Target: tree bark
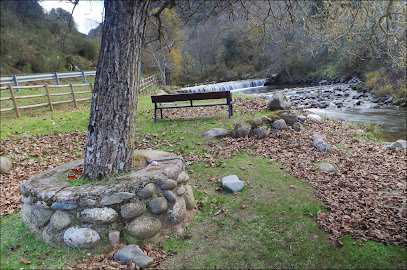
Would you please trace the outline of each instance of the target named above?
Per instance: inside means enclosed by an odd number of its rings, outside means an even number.
[[[131,170],[134,165],[134,147],[135,121],[137,109],[138,85],[140,72],[141,52],[150,2],[150,0],[112,1],[105,0],[105,20],[103,26],[100,52],[92,97],[84,162],[84,175],[92,179],[101,179],[110,175]]]

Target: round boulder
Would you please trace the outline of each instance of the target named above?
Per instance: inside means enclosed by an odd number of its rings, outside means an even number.
[[[204,133],[203,136],[206,137],[212,138],[216,137],[225,137],[227,135],[228,131],[222,128],[212,128],[212,129]]]
[[[53,229],[51,225],[49,223],[44,229],[42,233],[42,237],[46,243],[47,243],[54,246],[63,246],[64,244],[63,232],[58,231]]]
[[[184,199],[182,198],[180,198],[174,205],[172,209],[172,210],[169,211],[167,217],[169,220],[171,224],[178,224],[184,220],[186,216],[186,204]]]
[[[50,225],[53,229],[58,230],[62,230],[66,228],[71,225],[72,221],[71,217],[70,216],[67,212],[63,211],[57,211],[51,216],[50,221]]]
[[[151,199],[148,203],[148,207],[150,212],[154,214],[160,214],[168,209],[168,207],[167,200],[163,197],[156,197],[158,198]]]
[[[90,249],[94,247],[99,243],[101,239],[99,235],[96,231],[93,230],[88,228],[70,227],[65,231],[64,236],[64,241],[67,246],[74,248],[83,248]]]
[[[133,236],[139,239],[143,239],[152,237],[160,231],[162,227],[161,221],[159,219],[151,217],[142,216],[134,220],[126,226],[127,231]]]
[[[144,203],[139,202],[135,202],[133,203],[129,203],[122,206],[121,207],[121,214],[123,218],[127,219],[134,218],[141,215],[145,212],[146,212],[146,207]]]
[[[286,122],[282,119],[278,120],[277,120],[272,123],[271,126],[273,129],[282,130],[287,128]]]
[[[284,120],[285,121],[287,125],[292,125],[298,121],[298,118],[299,112],[295,110],[291,110],[293,111],[284,111],[279,114],[280,118]]]
[[[11,160],[9,158],[5,157],[0,157],[0,173],[3,174],[4,174],[10,171],[11,170],[13,166]]]
[[[251,136],[255,136],[258,140],[263,139],[267,137],[268,137],[271,132],[271,130],[270,126],[263,126],[255,129],[251,132]]]
[[[112,223],[117,220],[118,216],[118,214],[114,209],[105,207],[103,208],[96,208],[86,209],[82,211],[79,215],[80,219],[84,222],[96,224],[108,224]]]
[[[190,185],[186,185],[185,198],[186,208],[187,210],[191,210],[194,209],[195,205],[195,202],[193,193],[192,189]]]
[[[41,228],[45,226],[50,220],[51,216],[53,212],[52,210],[42,208],[30,205],[24,204],[21,211],[21,216],[23,221],[28,228],[32,231],[40,234],[41,232]]]
[[[319,169],[323,172],[327,172],[332,173],[336,172],[336,168],[332,165],[329,163],[320,163],[319,165]]]
[[[188,174],[187,173],[183,171],[184,172],[181,172],[178,176],[176,180],[178,184],[179,183],[188,182],[189,178]]]
[[[137,193],[138,196],[143,198],[147,198],[151,197],[154,193],[155,191],[155,187],[153,183],[149,183]]]
[[[290,109],[291,105],[290,101],[288,100],[282,92],[276,92],[271,98],[267,106],[269,110],[273,111],[278,110],[286,110]]]
[[[243,121],[241,121],[235,125],[235,137],[238,138],[242,138],[246,137],[250,134],[251,128],[251,124],[247,123]]]

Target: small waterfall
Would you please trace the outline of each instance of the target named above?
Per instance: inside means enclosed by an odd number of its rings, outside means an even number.
[[[223,91],[227,91],[248,88],[253,87],[264,86],[266,79],[255,79],[251,80],[231,81],[227,82],[219,83],[214,84],[202,85],[192,87],[188,87],[180,89],[178,92],[185,93],[208,92]]]

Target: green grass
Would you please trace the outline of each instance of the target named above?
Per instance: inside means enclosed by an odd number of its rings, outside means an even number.
[[[88,250],[80,250],[67,247],[63,248],[56,248],[44,243],[39,237],[32,233],[24,226],[19,213],[17,213],[1,218],[1,247],[0,251],[1,259],[1,269],[20,269],[24,268],[35,269],[61,269],[66,268],[65,263],[75,263],[78,259],[87,258]],[[22,264],[22,258],[31,262],[28,264]],[[94,254],[98,252],[97,250],[91,252]]]
[[[198,209],[193,222],[187,228],[185,234],[190,234],[191,238],[173,237],[163,242],[163,248],[178,253],[161,264],[167,268],[315,268],[375,269],[406,268],[406,249],[400,246],[388,245],[370,240],[361,244],[349,236],[339,239],[345,245],[341,248],[334,247],[327,238],[327,233],[319,228],[315,216],[318,211],[327,211],[315,197],[313,189],[306,183],[281,170],[278,163],[269,163],[267,159],[259,157],[253,157],[245,153],[240,153],[231,158],[216,160],[217,166],[210,166],[204,161],[188,166],[186,170],[192,170],[190,183],[193,187]],[[155,124],[153,120],[153,108],[150,97],[141,95],[139,99],[135,141],[139,145],[187,156],[196,155],[210,155],[217,145],[224,141],[202,137],[203,133],[211,128],[220,127],[232,130],[234,121],[249,117],[236,114],[232,120],[228,119],[227,112],[211,117],[200,117],[181,119],[173,117],[161,119]],[[86,251],[79,251],[68,248],[54,248],[44,243],[28,231],[23,225],[19,213],[1,218],[1,268],[16,269],[23,267],[36,268],[63,268],[65,262],[73,264],[86,255]],[[30,135],[51,133],[55,131],[86,130],[89,108],[84,106],[79,109],[66,112],[57,110],[53,115],[46,111],[36,114],[28,114],[18,119],[14,117],[1,122],[1,138],[12,138]],[[231,174],[236,175],[247,184],[242,191],[236,194],[225,191],[217,191],[221,185],[207,180],[213,177],[220,179]],[[32,262],[25,266],[20,262],[23,257]],[[220,209],[225,209],[224,213],[214,216]],[[163,115],[170,115],[170,110],[166,110]],[[292,184],[296,189],[289,188]]]
[[[197,202],[204,211],[197,213],[194,223],[188,228],[193,238],[174,237],[164,243],[164,248],[177,253],[176,259],[164,262],[163,267],[196,268],[278,268],[313,269],[326,268],[343,269],[368,268],[373,269],[402,268],[405,264],[406,249],[399,246],[389,246],[373,241],[366,242],[361,245],[350,237],[344,237],[340,239],[344,244],[343,248],[334,247],[327,239],[327,234],[318,228],[315,215],[319,210],[326,211],[319,201],[315,199],[312,187],[279,169],[277,163],[269,164],[266,159],[255,157],[242,153],[230,159],[221,160],[228,165],[224,168],[218,167],[204,168],[201,163],[193,165],[190,169],[194,170],[191,180],[197,187],[194,192]],[[235,174],[247,184],[241,193],[235,194],[225,191],[219,192],[215,189],[221,185],[207,181],[211,176],[220,178],[230,174]],[[213,216],[220,209],[227,209],[223,214]],[[296,189],[289,189],[292,184]],[[249,169],[241,170],[242,166]]]

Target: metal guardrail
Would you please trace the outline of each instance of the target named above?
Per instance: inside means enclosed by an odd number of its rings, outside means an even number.
[[[56,72],[52,73],[36,74],[18,75],[4,76],[0,76],[0,84],[7,84],[14,83],[14,86],[18,86],[20,82],[27,82],[43,80],[53,80],[55,79],[57,85],[60,85],[59,80],[61,78],[79,77],[83,77],[84,84],[85,83],[87,83],[86,78],[86,76],[92,76],[96,75],[96,71],[82,71],[80,72],[72,72],[58,73]]]

